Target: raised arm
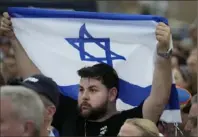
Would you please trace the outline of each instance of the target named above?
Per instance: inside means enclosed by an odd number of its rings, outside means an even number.
[[[18,69],[18,73],[22,78],[26,78],[30,76],[35,74],[39,74],[41,73],[40,71],[35,65],[29,58],[23,48],[20,43],[15,36],[13,31],[12,28],[12,24],[9,16],[7,12],[5,12],[4,14],[3,12],[3,17],[1,18],[1,22],[0,35],[2,35],[6,36],[10,38],[12,47],[14,50],[15,54],[15,58]]]
[[[163,23],[159,23],[156,29],[156,39],[158,40],[157,49],[157,56],[155,64],[153,79],[152,85],[152,89],[150,95],[145,101],[143,107],[143,117],[147,119],[149,119],[156,123],[159,119],[167,103],[168,103],[171,90],[172,78],[171,69],[171,65],[170,56],[164,56],[160,54],[168,53],[170,45],[170,35],[171,35],[170,31],[170,27]],[[168,54],[166,55],[171,55],[169,54]]]

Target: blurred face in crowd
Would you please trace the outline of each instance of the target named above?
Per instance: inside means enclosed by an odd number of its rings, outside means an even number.
[[[171,62],[172,68],[178,68],[179,66],[178,60],[177,57],[173,56],[171,59]]]
[[[45,107],[44,119],[45,123],[46,125],[47,123],[47,126],[51,125],[51,122],[56,111],[56,108],[54,104],[46,97],[40,94],[39,95]]]
[[[191,28],[189,32],[190,36],[192,39],[195,45],[196,43],[197,45],[197,27],[195,26],[192,28]]]
[[[171,71],[173,71],[174,78],[176,85],[181,86],[179,87],[184,87],[182,86],[186,83],[185,82],[180,71],[178,70],[180,69],[175,68]]]
[[[25,122],[19,119],[18,116],[17,117],[15,113],[14,115],[14,109],[12,104],[10,98],[1,98],[0,101],[0,136],[4,137],[7,136],[29,136],[31,135],[33,130],[33,126],[31,122],[32,121],[26,122]]]
[[[108,105],[109,101],[113,101],[115,98],[111,96],[111,91],[108,90],[105,85],[100,82],[99,80],[91,78],[81,78],[80,83],[80,87],[78,97],[78,108],[81,115],[86,118],[90,120],[96,120],[103,117],[105,115],[106,115],[108,109]]]
[[[190,133],[190,136],[197,136],[198,134],[198,133],[197,129],[198,131],[197,127],[198,129],[197,125],[198,111],[198,104],[193,104],[191,107],[189,114],[187,123],[185,127],[185,130]]]
[[[117,135],[121,137],[124,136],[142,136],[142,131],[134,125],[126,123],[121,127],[119,134]]]
[[[175,82],[176,85],[182,88],[187,89],[189,88],[190,84],[190,83],[189,79],[186,79],[186,81],[182,75],[182,72],[178,69],[180,68],[175,68],[172,70]],[[183,73],[185,73],[184,71]],[[187,71],[186,73],[188,73]]]
[[[14,52],[12,48],[11,49],[9,45],[2,45],[0,46],[1,58],[1,70],[0,72],[5,82],[11,78],[16,77],[18,76],[18,72],[16,62],[14,55]]]
[[[187,60],[187,64],[190,72],[194,74],[198,73],[197,72],[198,63],[197,60],[198,62],[197,58],[198,56],[197,49],[193,49],[195,50],[192,50],[190,55]]]

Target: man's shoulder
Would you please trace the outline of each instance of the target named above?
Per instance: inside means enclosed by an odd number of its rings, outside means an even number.
[[[118,119],[122,120],[125,120],[129,118],[143,118],[143,103],[145,102],[142,102],[139,106],[135,107],[134,108],[121,111],[112,117],[113,120],[120,120]]]

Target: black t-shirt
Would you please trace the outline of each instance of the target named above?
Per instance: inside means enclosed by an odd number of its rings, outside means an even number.
[[[77,105],[76,101],[68,97],[61,96],[60,99],[60,103],[56,113],[54,117],[53,126],[59,130],[61,136],[110,136],[117,136],[118,133],[125,120],[129,118],[142,118],[143,116],[142,111],[143,103],[142,103],[137,107],[129,110],[123,111],[117,114],[102,122],[93,122],[87,121],[83,118],[78,115],[76,110]]]

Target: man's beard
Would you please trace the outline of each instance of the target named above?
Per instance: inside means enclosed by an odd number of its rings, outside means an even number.
[[[80,107],[79,105],[78,108],[79,114],[84,118],[88,120],[97,120],[103,117],[107,114],[107,110],[108,104],[109,103],[105,102],[104,103],[99,106],[100,107],[94,108],[90,105],[88,106],[90,107],[88,111],[89,111],[88,113],[84,114],[83,114],[82,110],[81,106],[82,107],[82,103]]]

